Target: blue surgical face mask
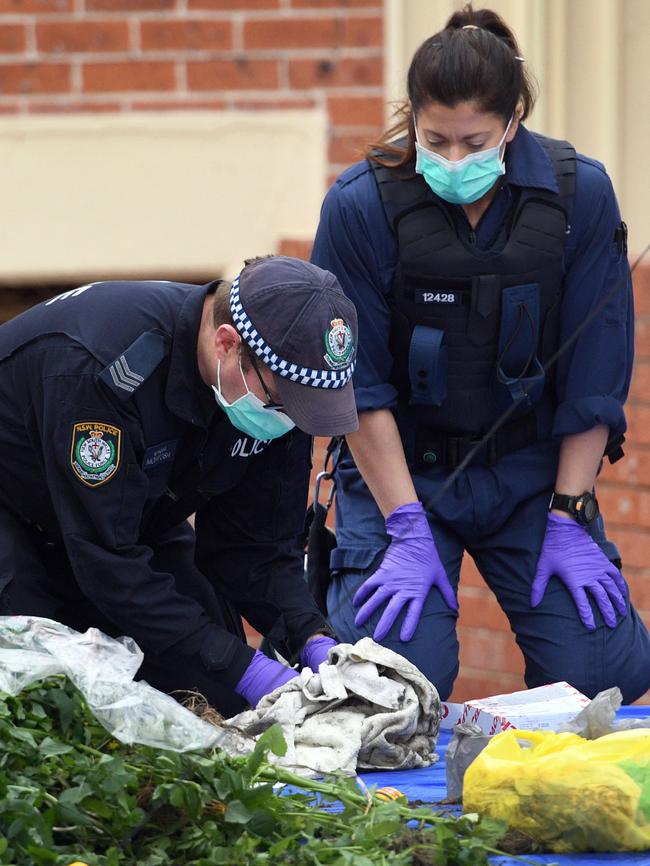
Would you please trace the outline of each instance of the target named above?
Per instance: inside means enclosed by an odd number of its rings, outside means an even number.
[[[277,409],[266,408],[264,404],[248,387],[242,369],[240,360],[239,367],[246,390],[245,394],[232,403],[228,403],[222,394],[220,379],[220,360],[217,364],[217,386],[212,386],[216,401],[226,414],[231,423],[239,430],[258,440],[270,440],[278,438],[285,434],[295,427],[294,422],[283,412]]]
[[[513,119],[513,114],[500,141],[496,146],[474,153],[469,154],[461,160],[451,161],[422,146],[417,139],[417,126],[416,128],[416,172],[422,175],[434,193],[448,202],[456,204],[469,204],[475,202],[491,189],[499,177],[506,173],[501,149]]]

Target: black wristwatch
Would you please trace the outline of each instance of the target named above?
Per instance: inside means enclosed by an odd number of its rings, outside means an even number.
[[[599,513],[599,509],[597,500],[594,494],[588,491],[586,491],[576,496],[571,496],[554,492],[549,503],[549,510],[555,509],[563,511],[575,518],[578,523],[587,526],[593,523]]]

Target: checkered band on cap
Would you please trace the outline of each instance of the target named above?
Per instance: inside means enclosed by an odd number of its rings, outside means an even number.
[[[314,387],[332,389],[341,388],[349,382],[353,374],[355,365],[354,360],[345,370],[327,370],[311,368],[292,363],[278,356],[259,333],[254,326],[243,307],[240,299],[239,275],[233,280],[230,296],[230,308],[236,328],[248,345],[263,361],[274,372],[297,383]]]

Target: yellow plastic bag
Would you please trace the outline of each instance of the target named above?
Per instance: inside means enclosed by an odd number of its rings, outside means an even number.
[[[553,852],[606,851],[641,851],[650,849],[650,728],[621,731],[589,741],[574,734],[511,729],[494,737],[467,769],[463,785],[464,812],[474,812],[506,822],[510,828],[521,831]]]

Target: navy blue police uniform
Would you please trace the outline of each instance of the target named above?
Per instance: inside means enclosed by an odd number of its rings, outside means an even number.
[[[198,373],[196,346],[204,301],[218,283],[199,286],[167,282],[101,282],[78,288],[36,306],[0,327],[0,614],[46,616],[82,631],[93,625],[113,636],[128,634],[137,641],[146,656],[140,675],[163,691],[197,688],[226,716],[241,710],[245,702],[232,691],[254,655],[246,645],[240,618],[244,617],[289,659],[295,656],[309,635],[328,628],[303,582],[302,534],[311,458],[311,437],[297,430],[272,442],[253,439],[231,426]],[[195,532],[186,519],[195,513]]]
[[[650,688],[650,638],[634,607],[610,630],[594,607],[597,629],[590,633],[581,623],[570,594],[558,578],[551,580],[541,605],[531,610],[530,591],[545,532],[549,500],[554,487],[561,438],[605,424],[610,430],[609,450],[615,457],[626,428],[623,406],[629,388],[633,356],[633,305],[625,236],[613,189],[602,165],[575,152],[569,144],[537,136],[521,126],[507,150],[505,174],[487,211],[473,230],[463,209],[437,198],[411,164],[400,170],[362,161],[340,175],[324,202],[311,261],[333,272],[359,310],[359,350],[354,381],[358,412],[390,409],[395,417],[418,497],[425,504],[435,544],[456,592],[463,553],[468,551],[505,612],[525,659],[525,678],[529,687],[564,679],[590,696],[617,684],[629,702]],[[383,518],[350,455],[343,455],[337,466],[336,548],[331,559],[333,578],[328,595],[328,616],[342,641],[373,634],[382,607],[361,628],[354,625],[353,593],[380,563],[388,542]],[[412,660],[447,697],[459,670],[456,615],[434,590],[428,596],[417,631],[408,644],[399,640],[402,613],[383,642]],[[599,517],[589,531],[611,561],[620,558]],[[482,448],[475,445],[495,424],[498,428]]]

